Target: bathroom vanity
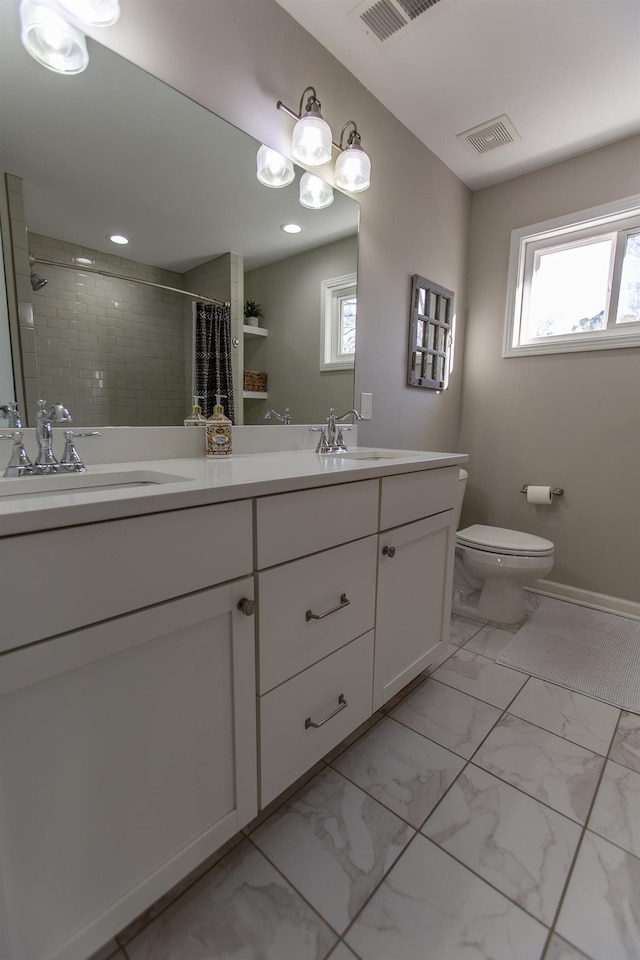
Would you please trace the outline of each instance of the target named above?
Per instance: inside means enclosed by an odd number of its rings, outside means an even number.
[[[7,960],[84,960],[245,825],[265,806],[440,655],[448,639],[459,466],[465,455],[356,450],[345,456],[319,457],[308,450],[235,456],[228,461],[172,460],[96,467],[71,489],[56,489],[76,477],[0,480],[0,558],[3,623],[0,645],[0,955]]]

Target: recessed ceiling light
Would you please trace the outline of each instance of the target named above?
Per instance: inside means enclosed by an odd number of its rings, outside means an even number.
[[[122,235],[114,234],[112,235],[107,235],[107,239],[117,244],[122,244],[120,245],[128,244],[129,241],[127,237]]]
[[[75,263],[86,266],[92,265],[96,262],[90,258],[84,257],[75,257],[73,259]]]
[[[295,234],[302,232],[302,228],[299,224],[293,223],[286,223],[281,225],[281,229],[286,233]]]

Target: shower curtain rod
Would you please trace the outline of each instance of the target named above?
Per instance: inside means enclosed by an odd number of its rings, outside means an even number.
[[[192,299],[215,304],[223,306],[230,307],[229,301],[222,301],[187,291],[134,277],[126,276],[92,267],[76,264],[71,264],[44,258],[37,257],[30,255],[29,259],[31,264],[36,263],[50,265],[67,269],[93,273],[103,276],[137,283],[184,295]]]

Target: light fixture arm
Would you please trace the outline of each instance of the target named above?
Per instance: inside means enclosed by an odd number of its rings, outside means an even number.
[[[283,111],[293,119],[297,121],[301,119],[305,113],[312,115],[318,115],[320,112],[321,104],[317,97],[315,88],[309,85],[303,92],[300,99],[299,112],[297,113],[286,105],[283,101],[278,100],[276,104],[276,108]],[[340,151],[346,149],[332,139],[332,146]],[[304,101],[305,95],[310,92],[310,95],[305,106]],[[352,120],[347,123],[353,123],[355,128],[355,124]],[[359,137],[356,129],[355,133]]]
[[[342,152],[349,147],[361,148],[361,138],[354,120],[350,120],[346,122],[341,131],[339,144],[336,144],[337,148]],[[352,124],[353,129],[348,136],[346,146],[343,145],[343,141],[346,130]]]
[[[277,109],[282,110],[295,120],[300,120],[303,115],[303,111],[315,115],[320,113],[321,104],[317,97],[315,88],[309,85],[303,92],[300,99],[299,112],[297,113],[287,106],[280,100],[277,101]],[[303,109],[305,95],[310,92],[310,95],[306,104]]]

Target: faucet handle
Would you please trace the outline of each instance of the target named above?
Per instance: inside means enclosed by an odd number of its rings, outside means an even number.
[[[71,430],[65,430],[65,445],[62,460],[59,462],[61,467],[70,472],[76,472],[81,473],[86,472],[86,468],[75,447],[75,439],[87,437],[101,437],[100,431],[81,432],[77,433]]]
[[[315,451],[315,453],[323,454],[331,451],[327,440],[326,429],[325,427],[309,427],[309,432],[319,432],[320,436]]]
[[[10,434],[0,434],[0,439],[9,439],[13,440],[13,447],[10,459],[4,473],[4,477],[19,477],[25,475],[32,474],[34,470],[33,464],[26,453],[23,443],[23,433],[20,429]]]

